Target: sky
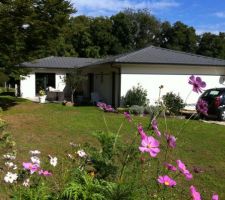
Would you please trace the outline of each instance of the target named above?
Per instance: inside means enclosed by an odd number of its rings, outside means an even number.
[[[210,32],[218,34],[220,32],[225,32],[225,0],[70,0],[73,4],[77,11],[76,15],[85,15],[94,17],[99,16],[110,16],[115,14],[127,8],[138,9],[144,9],[146,8],[150,10],[150,13],[157,17],[159,20],[164,21],[166,20],[172,23],[180,21],[186,24],[195,28],[197,33],[200,34],[206,32]]]

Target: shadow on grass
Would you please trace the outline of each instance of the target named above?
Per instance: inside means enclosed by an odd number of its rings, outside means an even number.
[[[14,106],[21,102],[25,102],[28,101],[24,99],[11,96],[4,96],[1,92],[0,97],[0,106],[3,110],[4,111],[9,109],[9,108]]]

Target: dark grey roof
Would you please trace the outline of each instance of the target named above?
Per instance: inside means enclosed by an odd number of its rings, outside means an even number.
[[[68,57],[55,57],[51,56],[53,57],[42,58],[44,59],[39,59],[29,62],[25,62],[20,65],[20,66],[34,68],[65,68],[63,69],[70,68],[77,68],[92,64],[94,62],[98,61],[99,59],[90,58],[86,58]]]
[[[95,63],[95,64],[108,63],[125,63],[146,64],[168,64],[187,65],[196,65],[217,66],[225,66],[225,60],[208,57],[195,54],[187,53],[179,51],[171,50],[163,48],[151,46],[129,53],[106,58]]]
[[[106,63],[117,63],[150,64],[160,64],[183,65],[191,65],[214,66],[225,66],[225,60],[208,57],[195,54],[187,53],[179,51],[171,50],[158,47],[150,46],[130,53],[122,54],[102,59],[87,58],[67,57],[49,57],[41,59],[36,60],[32,62],[25,62],[20,65],[24,67],[39,68],[74,68],[89,67]]]

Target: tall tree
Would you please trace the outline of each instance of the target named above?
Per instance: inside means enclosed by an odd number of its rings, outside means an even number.
[[[225,33],[219,33],[219,35],[214,34],[210,33],[204,33],[200,38],[199,47],[197,53],[207,56],[220,58],[224,59],[225,57]]]
[[[166,31],[166,41],[164,41],[163,46],[170,49],[178,50],[188,52],[196,52],[197,46],[197,36],[193,27],[190,27],[179,21],[175,23],[171,28],[167,27],[169,29],[167,30]]]
[[[158,20],[152,15],[151,15],[149,11],[145,9],[143,10],[136,10],[128,9],[115,15],[110,18],[113,20],[113,35],[115,35],[118,39],[122,46],[125,50],[130,50],[135,49],[142,48],[150,44],[157,44],[157,37],[159,34],[160,28],[160,24]]]
[[[73,47],[77,53],[79,57],[99,57],[99,47],[94,46],[92,39],[92,37],[90,31],[90,27],[92,20],[92,18],[87,17],[83,15],[82,16],[78,16],[70,19],[70,37]]]
[[[120,46],[119,53],[133,49],[135,41],[135,34],[137,31],[137,25],[129,15],[124,12],[119,12],[119,13],[111,17],[111,19],[113,22],[112,29],[112,33],[117,39]]]
[[[23,61],[53,55],[58,55],[58,51],[62,52],[63,41],[61,36],[65,26],[68,24],[70,16],[74,11],[69,1],[63,0],[6,0],[0,4],[0,67],[5,69],[3,70],[12,77],[17,77],[23,72],[19,72],[19,68],[14,66]]]
[[[99,53],[100,56],[104,56],[108,55],[113,54],[112,49],[114,49],[115,48],[111,48],[115,45],[116,41],[116,39],[114,35],[112,33],[112,22],[109,18],[105,17],[97,17],[95,18],[94,18],[90,26],[90,33],[92,37],[92,41],[94,45],[94,46],[98,46],[100,48]]]

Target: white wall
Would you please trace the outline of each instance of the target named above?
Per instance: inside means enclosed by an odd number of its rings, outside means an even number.
[[[35,88],[35,73],[55,73],[55,85],[57,90],[63,91],[66,85],[64,81],[65,76],[68,71],[67,69],[63,70],[57,69],[33,69],[31,73],[28,76],[24,77],[24,80],[21,80],[20,83],[20,87],[21,97],[25,98],[34,99],[35,99],[36,95]]]
[[[203,81],[205,81],[207,85],[205,89],[216,87],[225,87],[219,83],[219,79],[220,75],[225,75],[225,68],[219,67],[192,67],[184,66],[186,67],[176,66],[151,66],[153,67],[147,66],[126,66],[122,68],[121,83],[121,96],[124,96],[128,90],[132,88],[132,86],[137,86],[138,83],[143,86],[144,89],[147,89],[148,93],[148,99],[150,100],[150,104],[154,104],[158,100],[159,94],[159,86],[162,85],[164,86],[161,93],[161,96],[166,94],[168,92],[173,92],[181,97],[188,104],[195,104],[197,100],[200,95],[193,92],[191,92],[192,86],[188,82],[189,77],[193,74],[201,77]],[[187,97],[190,92],[189,98]]]
[[[21,97],[26,98],[32,98],[36,96],[35,93],[35,73],[31,73],[27,76],[22,78],[24,79],[20,81],[20,87]]]

